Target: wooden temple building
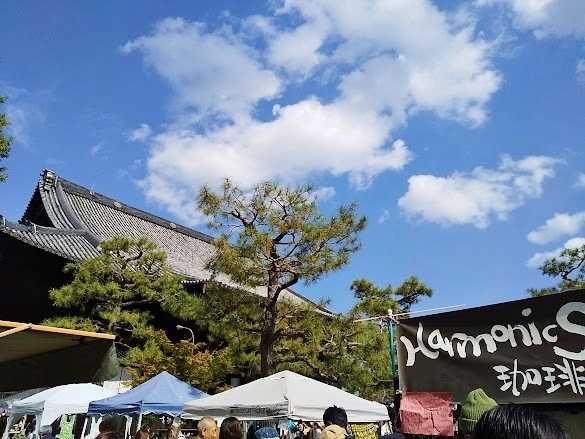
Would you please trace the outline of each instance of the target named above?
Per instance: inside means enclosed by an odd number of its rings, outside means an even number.
[[[0,300],[0,320],[4,320],[37,323],[50,316],[52,306],[48,296],[50,289],[70,283],[70,277],[62,271],[66,263],[90,258],[98,255],[100,242],[116,236],[135,238],[146,237],[155,242],[167,255],[167,262],[174,272],[183,276],[186,289],[194,293],[201,291],[212,274],[205,269],[205,263],[213,251],[212,237],[124,204],[64,179],[49,170],[44,170],[24,213],[17,223],[8,220],[0,215]],[[290,289],[283,296],[296,301],[311,301]]]

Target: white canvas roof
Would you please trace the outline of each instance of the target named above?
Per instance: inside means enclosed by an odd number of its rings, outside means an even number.
[[[349,422],[372,422],[389,420],[387,409],[385,405],[375,402],[369,401],[334,387],[289,371],[284,371],[275,374],[206,398],[188,402],[184,404],[182,417],[189,419],[199,419],[204,416],[210,416],[216,418],[223,418],[234,416],[241,420],[265,420],[283,418],[300,419],[310,421],[320,421],[326,408],[335,405],[346,410]]]
[[[14,422],[25,415],[35,415],[37,418],[37,430],[42,425],[49,425],[63,414],[71,414],[86,413],[90,402],[115,395],[115,392],[100,386],[92,384],[70,384],[51,388],[33,395],[29,397],[12,403],[11,410],[4,437]]]
[[[10,396],[0,399],[0,411],[2,410],[6,411],[10,409],[11,405],[16,401],[18,401],[38,393],[47,389],[45,386],[44,388],[40,388],[30,389],[10,395]]]

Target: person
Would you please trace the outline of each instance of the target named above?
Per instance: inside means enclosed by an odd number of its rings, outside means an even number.
[[[257,429],[257,426],[255,422],[251,422],[249,425],[246,436],[246,439],[254,439],[254,434]]]
[[[308,426],[302,421],[304,420],[299,419],[296,426],[294,430],[295,435],[295,439],[306,439],[306,437],[308,433]]]
[[[380,439],[406,439],[406,438],[402,433],[398,432],[392,432],[392,433],[380,436]]]
[[[347,416],[346,412],[343,408],[335,406],[326,408],[323,415],[323,420],[325,427],[322,431],[320,438],[323,439],[342,439],[349,438],[353,439],[347,432]]]
[[[558,421],[543,413],[539,412],[532,407],[524,405],[508,404],[494,407],[484,413],[478,421],[471,437],[473,439],[569,439],[569,436]]]
[[[217,423],[213,418],[209,417],[204,417],[199,420],[197,430],[196,439],[216,439],[218,430]]]
[[[185,439],[186,437],[182,432],[180,426],[177,424],[173,423],[169,428],[168,434],[168,438],[171,439]],[[147,438],[144,439],[148,439],[148,436]]]
[[[55,438],[52,433],[52,426],[50,425],[42,425],[39,430],[39,435],[41,439],[55,439]]]
[[[100,432],[96,437],[95,439],[119,439],[119,437],[117,433],[113,431],[103,431],[105,432]]]
[[[34,416],[28,416],[28,414],[25,418],[25,423],[24,430],[25,434],[28,439],[33,439],[36,426],[36,417]]]
[[[318,422],[314,422],[313,424],[312,433],[312,439],[320,439],[320,436],[322,432],[322,429]]]
[[[220,426],[219,435],[219,439],[242,439],[242,429],[241,422],[235,417],[229,417],[224,419]]]
[[[279,439],[279,434],[277,430],[275,428],[266,426],[262,427],[255,431],[254,436],[255,439]]]
[[[372,423],[351,423],[353,424],[348,424],[347,431],[348,434],[353,436],[356,439],[378,439],[379,435],[377,431],[376,425]]]
[[[472,433],[477,422],[484,413],[497,405],[496,401],[488,396],[483,389],[479,388],[471,391],[461,407],[461,412],[458,423],[460,432],[466,437]]]
[[[150,430],[148,428],[144,428],[144,427],[135,432],[134,439],[149,439],[150,434]]]

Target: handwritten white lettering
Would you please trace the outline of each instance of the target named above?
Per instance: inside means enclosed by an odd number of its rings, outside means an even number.
[[[556,324],[547,325],[540,331],[534,322],[530,322],[525,325],[520,324],[510,325],[494,324],[488,333],[474,335],[458,332],[453,334],[449,337],[444,336],[440,329],[432,330],[425,341],[423,324],[419,323],[416,335],[416,347],[408,337],[403,335],[399,337],[406,350],[406,366],[414,366],[418,352],[430,359],[437,359],[442,351],[451,357],[458,356],[465,359],[468,355],[468,345],[472,356],[479,357],[484,352],[495,353],[498,348],[498,344],[508,343],[512,348],[521,345],[528,347],[542,345],[543,341],[554,343],[558,343],[558,335],[550,332],[559,328],[569,333],[585,336],[585,326],[569,321],[570,313],[579,312],[585,314],[585,303],[579,302],[571,302],[562,306],[556,314]],[[579,352],[570,351],[554,345],[553,350],[555,354],[568,360],[581,361],[585,360],[585,348]],[[520,311],[524,317],[530,316],[532,311],[529,307]]]
[[[568,320],[569,315],[573,312],[580,312],[585,314],[585,303],[575,302],[571,302],[562,306],[557,313],[557,322],[561,328],[570,333],[585,336],[585,326],[573,323]],[[577,353],[563,349],[560,347],[556,346],[552,349],[557,355],[571,360],[580,361],[585,360],[585,348]]]

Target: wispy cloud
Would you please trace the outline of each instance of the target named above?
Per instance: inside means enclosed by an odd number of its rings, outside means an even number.
[[[557,213],[543,225],[536,230],[531,232],[527,235],[527,239],[531,242],[538,244],[547,244],[567,235],[574,235],[579,232],[585,223],[585,210],[571,215],[566,213],[561,214]]]
[[[142,164],[142,160],[140,159],[135,159],[130,165],[125,168],[120,168],[117,173],[119,178],[125,177],[129,175],[132,172],[140,168]]]
[[[319,201],[324,201],[332,199],[335,195],[336,192],[334,187],[321,187],[316,189],[312,192],[312,195]]]
[[[409,187],[407,193],[398,201],[398,205],[407,216],[445,225],[456,225],[471,224],[478,228],[486,228],[493,219],[506,220],[510,212],[524,204],[527,199],[541,196],[543,181],[554,176],[554,167],[562,161],[551,157],[539,156],[531,156],[515,161],[504,155],[497,169],[492,170],[481,167],[476,168],[470,173],[457,172],[448,177],[439,177],[431,175],[416,175],[409,178]]]
[[[50,99],[50,93],[44,92],[34,94],[23,88],[14,87],[0,81],[0,95],[8,97],[1,110],[6,113],[6,117],[10,124],[6,130],[7,134],[14,137],[14,142],[29,146],[31,142],[31,131],[35,127],[44,123],[46,119],[47,106]]]
[[[585,83],[585,59],[581,59],[577,61],[576,68],[576,74],[577,80],[581,83]]]
[[[152,133],[152,131],[149,125],[144,123],[142,123],[138,128],[134,130],[129,133],[128,138],[131,141],[138,141],[143,142],[147,140],[148,140]]]
[[[386,222],[390,219],[391,215],[389,210],[388,209],[384,209],[382,212],[382,213],[378,219],[378,223],[382,224]]]
[[[102,149],[102,145],[101,143],[97,143],[90,148],[89,152],[91,156],[96,156]]]
[[[526,266],[530,268],[538,268],[542,266],[547,260],[554,258],[558,258],[561,252],[565,249],[570,249],[579,248],[585,245],[585,238],[581,237],[576,237],[567,241],[563,246],[552,251],[535,253],[527,262]]]
[[[585,189],[585,175],[584,173],[580,173],[577,178],[573,186],[574,189]]]
[[[580,38],[585,37],[585,3],[581,0],[538,0],[534,1],[520,0],[476,0],[476,4],[480,6],[491,6],[496,5],[509,8],[513,15],[514,25],[520,29],[531,30],[536,38],[559,37],[570,36]]]

